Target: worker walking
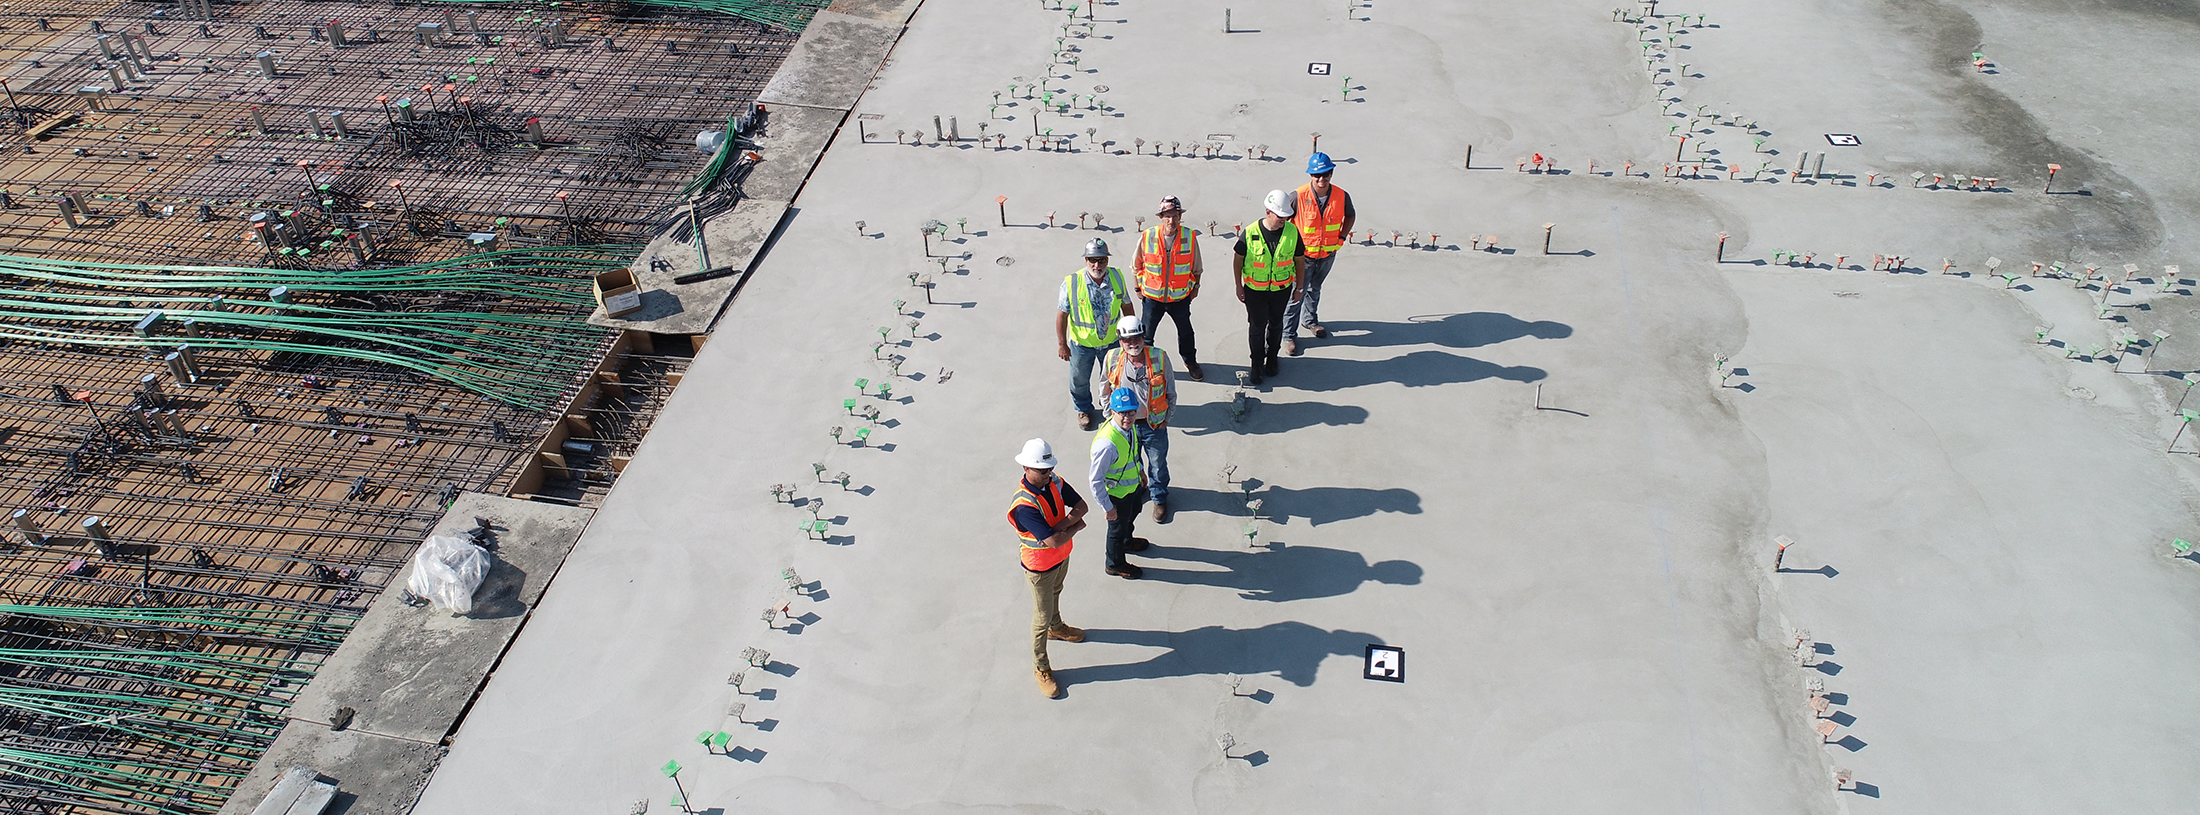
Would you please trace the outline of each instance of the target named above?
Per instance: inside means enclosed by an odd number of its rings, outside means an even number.
[[[1265,197],[1265,213],[1259,221],[1242,229],[1234,250],[1233,275],[1238,285],[1238,298],[1246,306],[1249,324],[1250,380],[1254,385],[1278,373],[1277,358],[1286,310],[1299,302],[1302,292],[1295,286],[1301,277],[1305,251],[1298,227],[1290,220],[1295,210],[1293,197],[1281,190],[1273,190]]]
[[[1134,416],[1143,406],[1135,390],[1124,386],[1113,391],[1109,404],[1112,414],[1094,435],[1088,481],[1095,494],[1094,501],[1104,510],[1107,521],[1106,573],[1130,579],[1142,577],[1142,569],[1127,562],[1126,554],[1146,550],[1150,543],[1134,536],[1135,519],[1147,496],[1140,460],[1140,449],[1135,437]]]
[[[1187,367],[1187,373],[1194,381],[1204,381],[1204,372],[1197,359],[1196,339],[1190,312],[1191,302],[1198,295],[1203,266],[1197,241],[1199,231],[1181,225],[1183,207],[1177,196],[1164,196],[1157,207],[1158,224],[1142,232],[1137,251],[1139,293],[1144,302],[1144,334],[1152,341],[1163,315],[1174,319],[1180,356]]]
[[[1133,414],[1136,439],[1144,460],[1144,475],[1152,505],[1152,517],[1159,523],[1168,523],[1167,499],[1169,479],[1167,464],[1168,441],[1167,422],[1170,406],[1175,403],[1174,379],[1167,354],[1161,349],[1144,342],[1143,329],[1137,317],[1124,317],[1118,328],[1118,347],[1109,351],[1102,364],[1102,377],[1111,389],[1129,388],[1141,399],[1142,407]]]
[[[1071,363],[1070,393],[1073,409],[1078,412],[1080,430],[1092,430],[1101,419],[1092,401],[1090,382],[1095,364],[1115,343],[1118,322],[1122,317],[1135,314],[1135,308],[1130,301],[1130,290],[1120,269],[1108,265],[1109,250],[1105,240],[1094,238],[1085,245],[1085,269],[1065,276],[1058,297],[1058,312],[1055,323],[1059,358]]]
[[[1315,338],[1326,338],[1330,333],[1318,320],[1318,309],[1322,288],[1337,253],[1353,230],[1357,211],[1349,194],[1331,183],[1335,165],[1325,153],[1315,152],[1309,159],[1307,170],[1310,180],[1295,191],[1295,223],[1305,244],[1305,256],[1299,286],[1301,296],[1286,308],[1284,319],[1286,333],[1285,352],[1293,357],[1300,354],[1299,334],[1302,324]]]
[[[1059,613],[1059,596],[1068,570],[1066,562],[1073,548],[1071,537],[1085,526],[1086,504],[1068,484],[1054,473],[1057,462],[1047,441],[1031,438],[1016,459],[1024,473],[1007,517],[1022,540],[1021,557],[1035,600],[1032,627],[1035,673],[1041,691],[1051,698],[1059,698],[1062,692],[1052,674],[1047,641],[1084,642],[1085,631],[1064,624]]]

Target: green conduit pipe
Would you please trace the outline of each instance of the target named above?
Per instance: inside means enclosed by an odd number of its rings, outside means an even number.
[[[830,0],[633,0],[643,5],[721,13],[783,28],[794,33],[802,32],[816,12],[829,5]],[[491,4],[525,2],[532,0],[435,0],[439,2],[461,2]]]

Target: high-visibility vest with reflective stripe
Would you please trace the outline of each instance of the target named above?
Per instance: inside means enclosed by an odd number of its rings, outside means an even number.
[[[1193,243],[1199,233],[1181,225],[1174,240],[1164,240],[1160,231],[1165,227],[1158,224],[1142,233],[1138,254],[1140,289],[1143,296],[1157,301],[1170,302],[1181,300],[1188,296],[1194,288],[1193,265],[1194,252]]]
[[[1113,291],[1108,315],[1097,314],[1087,287],[1090,281],[1089,275],[1082,270],[1071,273],[1066,283],[1070,296],[1068,337],[1073,343],[1088,347],[1112,346],[1117,340],[1116,323],[1123,314],[1123,306],[1129,293],[1120,269],[1110,266],[1106,274],[1106,283]]]
[[[1287,222],[1281,231],[1276,246],[1268,247],[1260,224],[1256,222],[1243,228],[1247,246],[1246,263],[1242,278],[1246,287],[1255,290],[1274,290],[1291,286],[1295,275],[1295,258],[1300,242],[1300,235],[1296,225]]]
[[[1115,457],[1114,464],[1104,475],[1106,492],[1114,498],[1125,498],[1132,494],[1139,486],[1141,475],[1138,455],[1139,451],[1134,439],[1111,420],[1104,423],[1096,433],[1096,441],[1105,440],[1113,447]]]
[[[1146,407],[1149,422],[1166,422],[1166,416],[1170,406],[1166,395],[1166,378],[1169,364],[1166,352],[1149,344],[1146,348],[1148,377],[1148,392]],[[1123,386],[1123,371],[1127,364],[1125,353],[1120,346],[1107,354],[1103,370],[1103,375],[1111,390]]]
[[[1059,527],[1068,516],[1068,508],[1063,504],[1060,477],[1052,477],[1047,489],[1051,502],[1039,500],[1031,491],[1028,481],[1019,479],[1019,488],[1008,514],[1011,525],[1022,539],[1021,558],[1023,564],[1028,570],[1042,572],[1047,571],[1062,563],[1070,554],[1074,544],[1067,542],[1058,547],[1045,547],[1041,539],[1033,537],[1014,521],[1017,508],[1028,506],[1038,509],[1050,527]]]
[[[1294,222],[1301,230],[1308,257],[1318,258],[1328,256],[1343,245],[1342,225],[1345,218],[1346,193],[1332,185],[1327,207],[1319,207],[1310,183],[1298,188]]]

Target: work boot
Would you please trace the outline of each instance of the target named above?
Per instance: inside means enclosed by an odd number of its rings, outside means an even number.
[[[1265,362],[1263,366],[1263,372],[1265,376],[1272,377],[1277,375],[1278,371],[1278,361],[1276,357],[1269,357]]]
[[[1086,632],[1082,629],[1064,625],[1051,629],[1047,633],[1048,639],[1076,643],[1083,642],[1086,638]]]
[[[1300,356],[1301,352],[1299,344],[1295,337],[1285,339],[1283,346],[1286,354],[1292,356]]]
[[[1080,414],[1079,419],[1080,430],[1089,431],[1093,430],[1097,423],[1096,413],[1090,412]]]
[[[1051,670],[1042,668],[1035,670],[1035,676],[1041,692],[1051,699],[1058,699],[1062,697],[1061,688],[1053,676]]]
[[[1169,517],[1166,507],[1165,502],[1157,501],[1152,505],[1152,513],[1153,517],[1156,522],[1165,524],[1169,522]]]
[[[1185,361],[1187,372],[1190,378],[1195,381],[1204,381],[1205,379],[1203,368],[1195,358],[1186,357]]]
[[[1314,337],[1319,338],[1325,338],[1329,337],[1329,333],[1325,326],[1318,324],[1311,324],[1305,327],[1311,331]]]
[[[1128,553],[1142,552],[1148,549],[1151,545],[1150,541],[1142,537],[1133,537],[1124,547],[1124,551]]]
[[[1256,386],[1262,385],[1263,381],[1262,366],[1256,362],[1249,366],[1249,384]]]
[[[1126,564],[1122,566],[1109,566],[1104,570],[1107,574],[1128,579],[1140,579],[1144,571],[1136,565]]]

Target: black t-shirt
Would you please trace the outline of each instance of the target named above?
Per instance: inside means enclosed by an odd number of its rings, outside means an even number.
[[[1256,221],[1250,227],[1260,230],[1264,238],[1265,245],[1272,247],[1276,246],[1280,241],[1283,229],[1270,230],[1266,228],[1264,223]],[[1248,246],[1242,231],[1235,244],[1234,249],[1235,254],[1242,256],[1248,254]],[[1305,257],[1305,247],[1302,235],[1294,253],[1294,257]],[[1289,225],[1290,221],[1285,221],[1285,226]]]

